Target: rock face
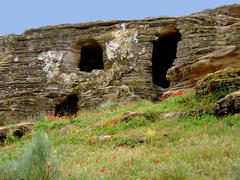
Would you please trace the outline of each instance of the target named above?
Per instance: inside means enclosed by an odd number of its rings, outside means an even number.
[[[240,67],[240,5],[232,5],[205,11],[187,16],[175,18],[171,17],[161,17],[132,21],[121,21],[95,22],[79,24],[70,24],[32,29],[21,35],[14,35],[0,36],[0,123],[10,119],[19,120],[29,118],[35,119],[42,113],[60,115],[75,114],[79,108],[94,107],[105,100],[128,101],[144,98],[154,100],[165,90],[191,87],[205,75],[227,67]]]

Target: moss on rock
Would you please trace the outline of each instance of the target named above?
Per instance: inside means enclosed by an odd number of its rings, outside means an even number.
[[[225,68],[227,69],[220,70],[214,73],[209,74],[206,76],[201,80],[197,82],[196,87],[196,94],[199,96],[205,95],[210,93],[214,94],[220,98],[225,96],[230,93],[240,89],[240,68],[235,68],[237,69],[231,68]]]

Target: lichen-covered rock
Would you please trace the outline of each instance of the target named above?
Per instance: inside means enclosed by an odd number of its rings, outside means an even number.
[[[143,99],[156,100],[165,90],[190,88],[205,75],[227,67],[240,67],[240,5],[236,4],[181,17],[161,17],[132,21],[102,21],[78,24],[68,24],[56,26],[50,26],[37,29],[31,29],[20,35],[14,35],[0,36],[0,124],[9,119],[36,119],[43,113],[51,115],[56,113],[56,107],[63,115],[69,113],[67,109],[94,108],[105,100],[128,101],[144,98]],[[163,88],[161,81],[165,82]],[[153,82],[155,78],[158,82]]]
[[[205,76],[204,78],[197,82],[196,87],[196,94],[200,96],[203,95],[205,95],[211,93],[216,93],[214,94],[221,93],[226,93],[226,94],[237,90],[240,89],[240,68],[235,68],[237,69],[231,68],[225,68],[227,69],[220,70],[214,73],[211,73]]]
[[[120,25],[118,30],[112,32],[113,39],[110,41],[106,43],[106,52],[109,60],[111,60],[115,58],[123,60],[129,60],[140,55],[145,53],[145,48],[140,46],[142,45],[139,43],[138,34],[138,30],[136,29],[127,29],[125,23],[124,23]]]
[[[216,115],[220,116],[224,115],[240,113],[240,91],[238,91],[236,92],[230,93],[230,94],[216,102],[214,106],[214,111]]]

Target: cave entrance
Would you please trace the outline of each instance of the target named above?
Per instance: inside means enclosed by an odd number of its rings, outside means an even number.
[[[55,112],[55,116],[70,116],[75,115],[78,111],[78,99],[77,95],[69,95],[62,103],[56,106]]]
[[[168,88],[170,85],[170,81],[166,80],[166,76],[168,69],[172,67],[174,59],[176,59],[177,47],[178,42],[181,40],[181,36],[180,32],[176,31],[176,32],[165,35],[158,38],[158,40],[153,42],[153,46],[152,63],[152,80],[154,84],[159,86],[163,88]]]
[[[97,69],[104,69],[103,56],[103,51],[101,46],[100,46],[96,43],[92,43],[92,44],[84,46],[81,49],[81,57],[79,67],[81,71],[91,72],[92,70]]]

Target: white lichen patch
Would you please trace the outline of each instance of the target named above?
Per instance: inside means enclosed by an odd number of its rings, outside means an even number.
[[[13,60],[14,62],[18,62],[19,60],[18,56],[17,58],[16,56]]]
[[[110,41],[106,43],[106,49],[107,55],[110,60],[115,58],[122,59],[130,59],[136,57],[137,53],[139,56],[139,52],[143,53],[146,51],[140,46],[138,36],[138,31],[135,29],[127,29],[125,23],[124,23],[120,25],[116,31],[112,32],[113,39]]]
[[[44,63],[43,67],[43,71],[47,73],[46,77],[49,79],[51,79],[55,76],[59,75],[60,71],[60,68],[61,62],[65,53],[65,51],[46,51],[48,52],[43,52],[38,55],[38,59],[43,61]]]
[[[59,75],[60,79],[65,83],[63,84],[70,84],[71,82],[72,81],[78,78],[78,77],[75,73],[65,74],[67,73],[63,73]]]
[[[47,52],[43,52],[38,55],[38,60],[40,60],[44,62],[43,66],[43,70],[46,74],[46,79],[47,77],[48,82],[56,81],[57,83],[64,84],[69,84],[71,80],[76,78],[77,75],[74,73],[68,74],[61,72],[61,66],[63,59],[64,55],[68,52],[64,51],[45,51]]]

